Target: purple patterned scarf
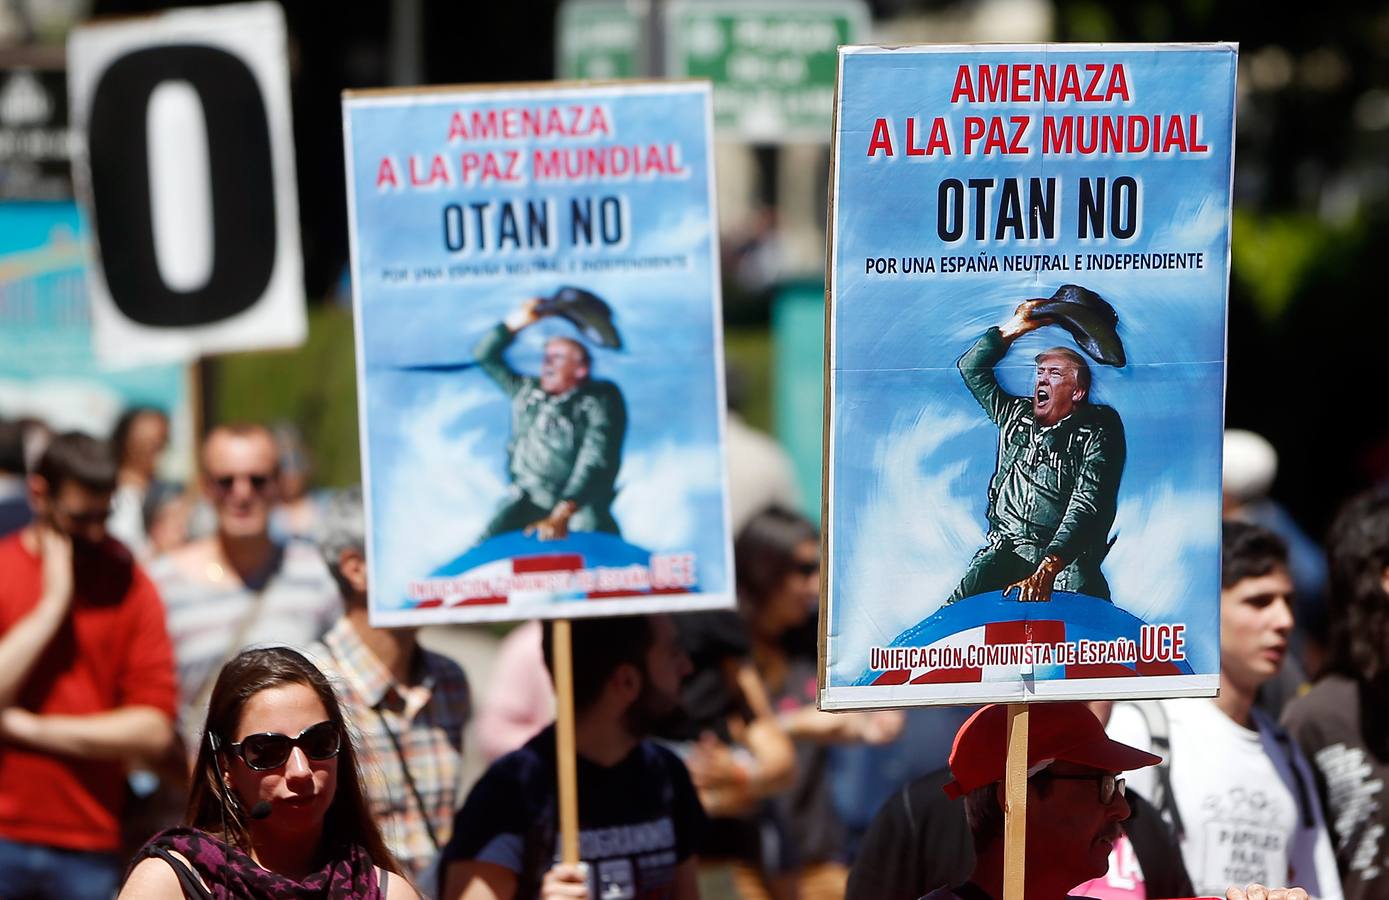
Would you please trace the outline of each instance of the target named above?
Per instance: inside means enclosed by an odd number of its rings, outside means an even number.
[[[354,844],[330,858],[323,867],[299,882],[262,868],[244,852],[201,830],[178,826],[156,834],[137,854],[131,866],[147,856],[168,859],[166,853],[173,850],[186,858],[207,887],[206,892],[192,885],[196,893],[189,893],[188,879],[179,873],[187,897],[210,897],[216,900],[384,900],[374,865],[363,848]]]

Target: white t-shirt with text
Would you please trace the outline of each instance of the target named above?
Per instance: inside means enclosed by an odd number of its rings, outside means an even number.
[[[1242,728],[1207,698],[1145,701],[1160,704],[1169,727],[1172,793],[1184,827],[1182,854],[1197,894],[1223,897],[1227,888],[1257,882],[1273,887],[1302,886],[1314,900],[1341,900],[1342,893],[1333,853],[1310,768],[1290,740],[1279,740],[1272,722],[1255,710],[1255,729]],[[1116,704],[1107,729],[1112,738],[1143,749],[1152,748],[1146,718],[1133,704]],[[1153,797],[1157,770],[1151,767],[1125,774],[1130,785],[1145,797]],[[1312,825],[1305,825],[1298,786],[1299,776]]]

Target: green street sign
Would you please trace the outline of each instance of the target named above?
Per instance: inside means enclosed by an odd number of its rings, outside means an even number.
[[[558,15],[557,76],[561,79],[586,79],[603,80],[638,77],[644,74],[643,53],[647,3],[630,3],[625,0],[568,0],[561,7]]]
[[[706,78],[713,82],[715,123],[727,135],[754,142],[829,141],[839,45],[861,42],[867,34],[868,12],[862,0],[677,0],[667,7],[665,26],[668,76]]]

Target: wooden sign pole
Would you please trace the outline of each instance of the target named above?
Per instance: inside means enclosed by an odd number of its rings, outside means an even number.
[[[191,510],[203,499],[203,463],[201,450],[212,414],[209,400],[212,387],[207,357],[199,357],[189,362],[185,382],[189,402],[191,438],[191,466],[182,492]]]
[[[573,694],[572,640],[571,621],[559,619],[552,622],[552,646],[556,700],[556,751],[559,800],[559,821],[561,840],[561,862],[571,866],[580,861],[578,813],[575,718]]]
[[[1028,750],[1028,704],[1010,704],[1008,708],[1007,752],[1005,768],[1004,900],[1024,900],[1025,869]]]

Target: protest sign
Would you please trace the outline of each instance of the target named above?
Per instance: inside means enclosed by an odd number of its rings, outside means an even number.
[[[77,146],[72,164],[78,193],[94,225],[89,281],[97,352],[109,364],[191,359],[202,354],[292,346],[304,341],[306,326],[288,77],[287,34],[282,10],[276,3],[249,3],[92,23],[75,30],[69,40],[69,104]]]
[[[827,708],[1095,697],[1214,695],[1219,671],[1220,461],[1236,53],[1233,45],[1149,46],[1022,45],[841,49],[833,153],[825,532],[827,555],[821,702]]]
[[[383,625],[629,614],[728,607],[733,595],[723,456],[723,388],[708,85],[699,83],[350,92],[344,102],[362,445],[368,509],[372,621]]]

